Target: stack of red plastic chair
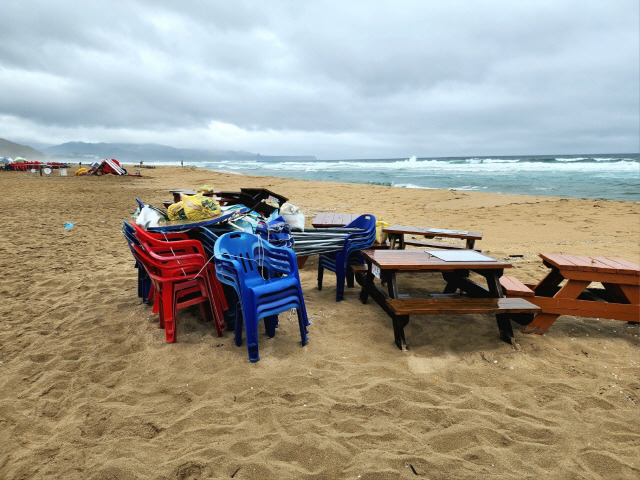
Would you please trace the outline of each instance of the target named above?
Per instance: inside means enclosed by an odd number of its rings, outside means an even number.
[[[151,300],[153,300],[153,295],[150,295],[151,291],[150,289],[152,285],[145,268],[136,260],[135,266],[138,271],[138,296],[142,298],[144,303],[147,303]],[[129,246],[132,242],[137,245],[141,245],[136,235],[136,229],[129,223],[123,220],[122,232]],[[185,233],[168,233],[163,235],[165,241],[182,240],[188,240],[189,238]],[[162,240],[163,239],[155,235],[158,239]],[[153,236],[155,234],[149,234]]]
[[[159,313],[160,325],[165,327],[167,342],[174,342],[176,338],[175,326],[177,310],[193,304],[209,302],[211,316],[201,304],[204,319],[212,316],[218,336],[226,329],[223,311],[228,309],[222,286],[216,276],[214,263],[208,260],[201,243],[196,240],[161,240],[164,234],[151,234],[136,224],[130,224],[135,230],[140,245],[131,244],[135,257],[144,267],[152,281],[152,287],[148,297],[154,300],[153,313]]]

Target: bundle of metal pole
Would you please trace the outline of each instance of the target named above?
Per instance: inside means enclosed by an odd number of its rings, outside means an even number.
[[[350,233],[361,232],[361,229],[331,228],[324,228],[322,229],[307,229],[303,232],[298,230],[294,230],[290,233],[294,240],[293,249],[298,256],[303,256],[340,251],[343,247],[346,238]]]

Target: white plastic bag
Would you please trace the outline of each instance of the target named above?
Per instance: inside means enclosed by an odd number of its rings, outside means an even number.
[[[136,224],[145,227],[143,228],[152,227],[157,227],[159,221],[164,218],[158,211],[147,205],[145,205],[140,211],[135,220]]]
[[[286,203],[281,206],[280,210],[280,214],[289,225],[293,229],[298,229],[304,232],[305,224],[305,216],[298,207],[290,203]]]

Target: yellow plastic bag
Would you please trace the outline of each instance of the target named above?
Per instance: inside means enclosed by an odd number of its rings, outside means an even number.
[[[218,216],[221,210],[219,203],[215,200],[213,198],[198,194],[198,195],[189,196],[182,194],[182,201],[184,208],[184,212],[189,220],[203,220],[212,218]]]
[[[387,234],[383,232],[383,228],[391,226],[388,223],[381,220],[377,220],[379,221],[376,221],[376,243],[385,243],[388,239],[388,234]]]
[[[168,214],[169,220],[186,220],[187,218],[184,209],[183,202],[181,201],[176,203],[172,204],[168,207]]]
[[[206,194],[213,193],[213,189],[214,190],[212,186],[207,184],[202,186],[197,189],[197,193],[200,194]]]

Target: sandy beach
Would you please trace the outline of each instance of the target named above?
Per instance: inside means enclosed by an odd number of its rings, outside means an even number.
[[[357,288],[346,290],[344,302],[335,303],[335,281],[327,274],[323,291],[316,290],[316,260],[311,258],[300,272],[310,321],[308,345],[301,347],[294,315],[282,314],[277,335],[269,340],[260,327],[260,362],[249,363],[245,346],[235,347],[231,331],[218,338],[212,325],[201,321],[198,307],[179,312],[177,344],[167,344],[155,314],[136,297],[137,274],[119,225],[136,208],[135,197],[159,206],[171,197],[169,190],[210,184],[217,189],[236,190],[242,187],[264,187],[288,197],[307,217],[307,226],[318,211],[369,213],[389,223],[479,231],[485,236],[477,245],[486,254],[512,262],[510,274],[530,283],[542,278],[546,271],[537,255],[542,252],[610,256],[640,263],[640,203],[383,187],[223,174],[194,168],[164,167],[142,170],[143,177],[38,177],[19,172],[0,172],[0,184],[5,195],[0,262],[2,272],[0,314],[0,479],[373,479],[526,479],[640,479],[640,327],[619,321],[561,316],[544,335],[525,335],[516,323],[514,347],[499,340],[495,319],[488,315],[415,317],[405,329],[409,348],[405,353],[395,348],[390,318],[374,303],[360,304]]]

